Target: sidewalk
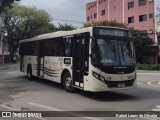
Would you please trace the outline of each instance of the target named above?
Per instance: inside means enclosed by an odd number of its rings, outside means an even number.
[[[12,67],[17,65],[19,64],[13,63],[8,63],[6,64],[0,64],[0,70],[6,69],[10,67]]]

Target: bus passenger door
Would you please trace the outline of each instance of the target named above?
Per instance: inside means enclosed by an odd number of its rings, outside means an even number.
[[[75,36],[74,39],[74,43],[73,50],[74,48],[73,52],[74,50],[73,55],[73,78],[74,86],[80,87],[83,88],[83,81],[84,67],[84,63],[83,65],[84,61],[84,46],[85,40],[84,36],[80,35],[79,36]]]
[[[44,42],[40,42],[39,45],[38,58],[38,62],[37,66],[38,64],[37,68],[38,68],[37,72],[37,76],[42,77],[44,77]]]

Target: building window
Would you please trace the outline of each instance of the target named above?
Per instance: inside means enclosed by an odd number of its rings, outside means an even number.
[[[147,21],[147,15],[140,15],[139,17],[139,21],[142,22],[143,21]]]
[[[134,6],[134,0],[133,2],[129,2],[128,5],[128,9],[135,7]]]
[[[133,17],[128,17],[128,23],[134,23],[134,17],[132,16]]]
[[[97,13],[94,13],[94,18],[97,18]]]
[[[116,10],[116,6],[114,6],[114,12]]]
[[[139,6],[147,5],[146,4],[146,0],[139,0]]]
[[[153,18],[153,13],[151,13],[150,15],[149,13],[149,18]]]
[[[87,21],[89,21],[89,15],[87,18]]]
[[[101,13],[103,17],[105,14],[105,10],[102,10]]]

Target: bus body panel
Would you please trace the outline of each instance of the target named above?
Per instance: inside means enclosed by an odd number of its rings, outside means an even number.
[[[44,78],[46,79],[60,83],[61,83],[61,76],[64,69],[65,71],[65,69],[69,71],[72,77],[72,71],[71,73],[72,69],[72,58],[70,57],[64,58],[66,57],[52,57],[46,56],[44,59]],[[69,62],[71,63],[64,63],[65,61],[65,59],[70,60]]]
[[[89,79],[90,90],[88,91],[95,91],[93,92],[104,91],[117,90],[122,89],[120,90],[125,89],[135,88],[137,86],[136,75],[136,71],[132,72],[134,73],[126,74],[122,74],[118,75],[114,74],[108,74],[96,68],[90,64],[90,78],[89,76],[90,80]],[[130,77],[131,79],[131,75],[134,80],[133,85],[132,85],[128,87],[124,86],[110,87],[109,88],[107,82],[110,83],[114,82],[114,83],[118,85],[118,83],[125,82],[131,80]],[[93,75],[93,71],[98,74],[104,77],[105,81],[100,80],[94,77]],[[112,78],[109,80],[107,80],[107,78]]]
[[[27,69],[28,65],[31,65],[32,73],[33,76],[37,76],[37,56],[24,56],[23,59],[23,61],[26,61],[22,63],[24,64],[21,65],[25,66],[23,68],[23,72],[26,72],[27,74]]]
[[[36,41],[37,42],[41,42],[42,46],[38,48],[43,48],[40,53],[36,56],[25,55],[25,53],[20,54],[21,59],[21,67],[23,72],[27,72],[27,69],[28,65],[31,65],[32,71],[32,76],[36,76],[49,80],[60,83],[62,82],[62,73],[67,70],[70,74],[72,79],[73,79],[73,86],[84,90],[85,91],[90,91],[97,92],[104,91],[117,90],[135,88],[137,84],[136,77],[136,69],[132,72],[125,74],[110,74],[106,72],[101,70],[99,67],[95,67],[92,63],[92,56],[91,58],[92,52],[91,43],[95,40],[93,32],[93,27],[89,27],[89,28],[78,29],[78,30],[60,32],[52,33],[47,34],[38,36],[37,37],[21,41],[20,44]],[[45,44],[45,40],[49,39],[55,41],[53,40],[57,38],[61,39],[60,38],[68,40],[69,37],[72,38],[73,46],[72,50],[71,50],[74,54],[70,57],[61,56],[61,57],[56,56],[52,55],[48,56],[43,53],[43,51],[45,51],[43,44]],[[82,59],[83,59],[82,64],[83,68],[81,69],[80,69],[83,75],[82,79],[77,78],[79,75],[76,68],[77,62],[74,62],[80,60],[80,56],[78,56],[77,49],[80,45],[75,46],[76,41],[81,40],[82,37],[81,34],[85,40],[89,40],[89,51],[86,52],[85,55],[88,54],[87,69],[88,70],[85,69],[86,61],[86,57],[83,56]],[[85,42],[84,44],[83,40],[81,45],[85,48],[81,50],[86,50]],[[90,39],[87,38],[85,33],[87,33],[88,31],[90,35]],[[117,29],[119,28],[109,27],[102,27],[103,29],[108,28]],[[126,30],[121,28],[118,30]],[[103,30],[100,34],[104,34]],[[65,47],[64,51],[67,52]],[[39,68],[40,72],[37,72]],[[48,46],[47,49],[45,50],[48,50]],[[40,65],[40,67],[37,66]],[[109,34],[111,33],[106,33]]]

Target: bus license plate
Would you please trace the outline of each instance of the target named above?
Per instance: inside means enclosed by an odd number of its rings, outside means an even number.
[[[119,88],[125,87],[125,83],[118,83],[117,86]]]

